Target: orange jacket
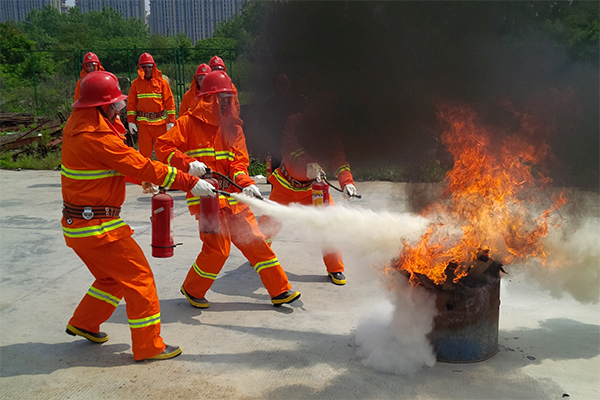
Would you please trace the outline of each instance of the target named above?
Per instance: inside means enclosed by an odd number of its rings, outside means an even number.
[[[123,143],[124,128],[121,133],[94,107],[89,108],[74,108],[63,130],[61,177],[63,201],[78,206],[101,206],[120,207],[124,202],[126,193],[125,186],[126,176],[163,186],[189,191],[199,179],[180,172],[159,162],[150,160],[142,156],[139,152]],[[121,218],[75,219],[69,225],[63,216],[62,223],[66,243],[70,247],[92,247],[115,241],[132,235],[133,231]]]
[[[144,69],[138,68],[138,77],[133,81],[129,92],[127,106],[127,121],[142,125],[161,125],[170,122],[175,122],[176,116],[175,104],[172,92],[169,85],[155,65],[153,69],[153,73],[152,77],[149,81],[145,79]],[[138,116],[137,111],[148,113],[158,113],[161,115],[156,118],[152,118],[144,116]],[[167,117],[163,114],[166,110]]]
[[[225,120],[221,120],[216,93],[201,99],[196,107],[179,118],[172,129],[157,139],[154,152],[159,160],[184,171],[188,171],[190,163],[196,160],[203,162],[212,170],[227,176],[240,186],[245,187],[255,183],[248,175],[249,156],[240,120],[231,116],[231,109],[226,112],[230,117]],[[199,206],[200,198],[187,193],[187,203],[191,214],[198,214],[200,210]],[[238,204],[235,200],[221,195],[219,202],[221,208]],[[240,192],[234,186],[230,186],[226,191],[233,192]],[[237,212],[238,208],[233,211]]]
[[[341,141],[337,138],[329,140],[323,136],[322,132],[317,132],[307,123],[305,114],[298,113],[290,116],[286,123],[282,140],[282,153],[283,163],[290,176],[294,179],[300,181],[308,181],[307,172],[307,164],[312,163],[317,163],[327,172],[332,173],[337,179],[342,188],[348,184],[354,183],[349,164],[346,160]],[[271,176],[269,180],[277,179],[284,187],[292,189],[288,181],[281,175],[278,168]],[[334,132],[328,132],[329,135],[335,137]]]
[[[199,102],[198,96],[200,92],[197,85],[195,77],[194,78],[189,89],[184,95],[180,106],[179,113],[180,117],[190,110],[196,107]],[[235,117],[239,117],[240,113],[240,105],[239,100],[237,94],[237,90],[234,84],[232,82],[232,87],[235,93],[234,100],[234,106],[232,110]]]
[[[88,73],[86,70],[84,65],[82,63],[82,69],[80,73],[80,78],[77,83],[76,86],[74,96],[74,101],[77,101],[79,97],[80,87],[81,81]],[[103,71],[105,70],[102,66],[100,63],[98,71]]]

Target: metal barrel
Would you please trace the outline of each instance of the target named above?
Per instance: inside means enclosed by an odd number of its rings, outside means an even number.
[[[455,283],[450,290],[429,290],[436,295],[436,306],[439,314],[434,318],[434,328],[428,337],[440,362],[459,363],[479,362],[487,359],[498,353],[498,339],[500,296],[500,276],[488,276],[483,284],[470,287]]]

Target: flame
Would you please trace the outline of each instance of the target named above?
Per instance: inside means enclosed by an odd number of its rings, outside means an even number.
[[[533,218],[530,209],[539,202],[540,190],[548,187],[552,180],[542,173],[541,162],[551,156],[549,146],[542,142],[536,143],[537,133],[550,130],[532,115],[511,111],[520,121],[522,127],[515,133],[509,134],[497,128],[486,126],[480,122],[475,112],[471,108],[445,105],[439,109],[439,117],[448,127],[441,136],[442,141],[454,158],[454,166],[446,175],[446,201],[437,203],[425,210],[424,215],[435,220],[415,245],[405,242],[394,268],[409,273],[412,284],[416,284],[421,276],[425,276],[439,286],[447,280],[446,271],[449,263],[457,264],[452,281],[457,282],[467,275],[470,263],[483,253],[499,256],[503,265],[522,258],[535,257],[544,263],[547,255],[541,239],[548,234],[550,215],[565,204],[566,198],[562,195],[553,199],[553,206]]]

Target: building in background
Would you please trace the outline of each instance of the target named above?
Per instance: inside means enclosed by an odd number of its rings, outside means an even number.
[[[75,5],[79,8],[81,12],[88,12],[94,10],[101,11],[103,7],[111,7],[120,12],[125,19],[133,18],[140,19],[146,23],[147,23],[145,0],[75,0]]]
[[[23,21],[32,9],[41,9],[48,5],[58,9],[61,12],[68,10],[64,0],[0,0],[0,22],[4,22],[11,20],[16,22]]]
[[[159,34],[165,36],[175,36],[180,32],[185,33],[194,43],[198,40],[212,37],[213,32],[219,22],[225,21],[230,19],[236,14],[241,13],[242,7],[244,0],[150,0],[150,10],[149,23],[152,34]]]

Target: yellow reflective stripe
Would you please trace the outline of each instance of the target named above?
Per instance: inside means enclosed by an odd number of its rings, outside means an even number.
[[[231,152],[226,150],[227,151],[217,151],[215,154],[216,159],[218,160],[222,160],[227,159],[231,161],[235,160],[234,159],[234,153]]]
[[[138,99],[145,98],[162,98],[162,93],[138,93],[137,96]]]
[[[117,307],[120,302],[120,299],[115,296],[111,295],[111,294],[98,289],[91,286],[88,290],[87,294],[90,296],[105,302],[116,307]]]
[[[149,317],[137,319],[127,319],[129,320],[130,328],[134,329],[135,328],[141,328],[160,323],[160,312],[156,314]]]
[[[122,176],[123,175],[114,170],[78,170],[66,168],[64,165],[61,165],[61,175],[65,176],[65,177],[77,180],[91,180],[107,178],[118,176]]]
[[[127,115],[136,115],[137,113],[135,110],[133,111],[127,111]]]
[[[200,277],[212,280],[214,280],[216,279],[218,274],[217,274],[206,272],[200,269],[196,263],[197,262],[194,262],[193,267],[194,270]]]
[[[216,154],[214,148],[202,148],[200,149],[193,149],[185,152],[183,153],[192,157],[212,157]]]
[[[167,165],[171,165],[171,160],[174,155],[175,155],[176,151],[174,151],[168,156],[167,161]]]
[[[234,180],[235,181],[239,175],[247,175],[246,172],[242,171],[237,171],[239,172],[235,172],[233,176]]]
[[[302,148],[299,149],[291,153],[291,158],[293,159],[298,157],[305,153],[304,149]]]
[[[191,198],[187,198],[186,200],[188,207],[194,205],[199,205],[200,203],[200,197],[189,197]]]
[[[137,119],[137,121],[142,121],[151,122],[158,122],[164,120],[166,120],[166,117],[164,116],[161,117],[156,119],[152,119],[144,117],[138,116]]]
[[[282,176],[279,174],[279,170],[275,170],[272,175],[276,178],[279,183],[287,189],[290,190],[298,192],[306,192],[312,189],[310,188],[312,187],[302,188],[296,188],[292,187],[290,183]]]
[[[233,198],[234,197],[227,197],[227,198],[229,205],[234,205],[238,204],[238,200]]]
[[[280,264],[276,256],[274,258],[264,261],[257,263],[254,267],[254,268],[258,274],[259,273],[263,270],[267,268],[278,266],[280,266]]]
[[[98,236],[126,225],[124,221],[121,218],[108,221],[99,225],[88,226],[80,228],[73,228],[63,227],[63,232],[65,236],[72,238],[81,238],[85,237]]]
[[[177,173],[177,169],[173,167],[170,166],[168,167],[169,171],[162,185],[161,186],[166,188],[170,188],[171,186],[175,181],[175,180]]]
[[[174,110],[167,110],[167,114],[170,115],[172,114],[173,115],[177,114],[176,113],[176,111]]]
[[[344,171],[346,171],[350,172],[350,168],[348,164],[347,164],[340,166],[336,171],[334,175],[336,178],[338,175],[338,174]]]

